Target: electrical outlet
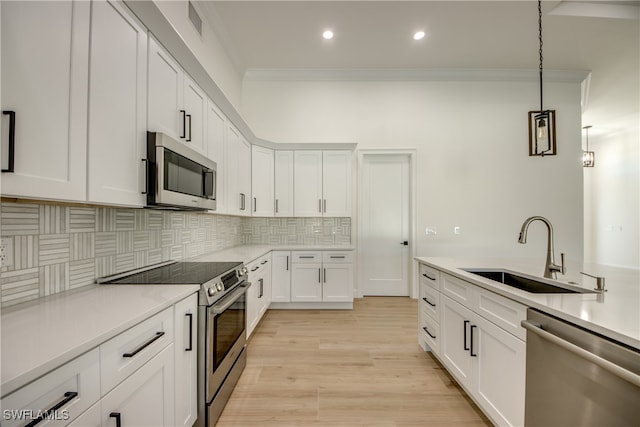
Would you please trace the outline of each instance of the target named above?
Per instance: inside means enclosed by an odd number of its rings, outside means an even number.
[[[435,226],[427,226],[425,231],[426,235],[437,235],[437,227]]]
[[[454,230],[453,230],[455,235],[460,235],[462,231],[460,226],[454,226]]]
[[[8,267],[13,265],[13,238],[0,238],[0,266],[4,267]]]

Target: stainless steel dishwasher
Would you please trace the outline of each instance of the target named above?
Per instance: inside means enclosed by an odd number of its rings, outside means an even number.
[[[637,426],[640,421],[640,351],[591,332],[533,309],[527,309],[527,320],[521,323],[527,330],[525,420],[525,427],[541,426],[547,427],[554,426]]]

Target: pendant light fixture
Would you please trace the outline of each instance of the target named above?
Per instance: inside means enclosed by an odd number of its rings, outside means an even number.
[[[556,155],[555,127],[555,110],[545,110],[543,106],[543,59],[542,18],[542,1],[538,0],[539,55],[539,81],[540,109],[537,111],[529,111],[529,156],[535,156]]]
[[[593,126],[584,126],[583,129],[585,129],[586,137],[586,151],[583,151],[582,162],[583,160],[583,167],[594,167],[595,161],[595,154],[593,151],[589,151],[588,130]]]

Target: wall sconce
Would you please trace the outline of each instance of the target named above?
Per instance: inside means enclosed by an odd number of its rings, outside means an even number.
[[[583,167],[594,167],[595,161],[595,154],[593,151],[589,151],[588,140],[588,130],[593,126],[584,126],[583,129],[585,129],[586,137],[586,151],[583,151],[582,158],[583,163]]]
[[[529,111],[528,116],[529,138],[529,156],[535,156],[556,155],[555,113],[555,110],[545,110],[543,107],[543,61],[542,48],[543,44],[542,33],[542,13],[541,0],[538,0],[539,47],[539,75],[540,109],[537,111]]]

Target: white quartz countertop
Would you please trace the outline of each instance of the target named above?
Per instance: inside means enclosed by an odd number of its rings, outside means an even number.
[[[458,277],[528,306],[535,308],[640,350],[640,274],[638,270],[612,267],[594,264],[568,265],[567,275],[558,275],[557,282],[590,290],[595,287],[595,279],[581,275],[580,271],[605,278],[605,293],[537,294],[527,292],[466,272],[462,268],[492,268],[509,270],[542,278],[544,260],[507,259],[492,260],[440,258],[432,257],[416,257],[417,261]]]
[[[307,245],[242,245],[202,255],[189,259],[189,261],[218,261],[222,262],[231,261],[240,261],[247,264],[264,255],[272,251],[314,251],[333,250],[352,251],[356,248],[350,245],[317,246]]]
[[[39,299],[2,310],[1,323],[2,344],[1,365],[1,388],[3,396],[93,348],[140,322],[198,291],[198,285],[93,285]]]

